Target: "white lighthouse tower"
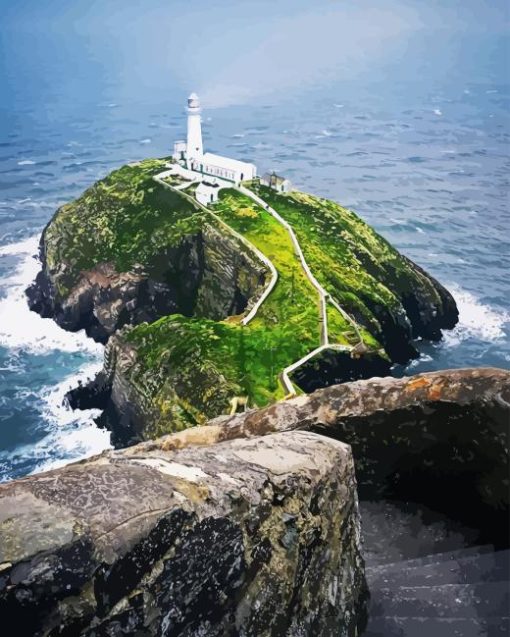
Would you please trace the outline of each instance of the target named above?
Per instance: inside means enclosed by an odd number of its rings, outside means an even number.
[[[197,159],[203,156],[203,148],[201,126],[201,114],[200,102],[197,94],[193,92],[188,99],[187,139],[187,143],[186,156],[189,167],[194,159]]]
[[[253,180],[256,176],[257,170],[255,165],[208,152],[204,154],[203,147],[201,125],[201,110],[199,98],[196,93],[191,93],[187,102],[187,141],[179,140],[174,143],[174,149],[172,157],[175,163],[170,171],[179,174],[188,182],[200,182],[196,194],[198,200],[205,205],[218,199],[218,188],[233,184],[240,184],[244,181]]]

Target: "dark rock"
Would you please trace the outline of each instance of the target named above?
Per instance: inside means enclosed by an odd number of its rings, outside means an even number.
[[[374,352],[365,353],[357,358],[350,353],[327,350],[296,370],[292,376],[292,380],[304,391],[309,393],[318,389],[341,383],[350,382],[361,379],[366,379],[376,376],[388,376],[391,372],[391,362]]]
[[[106,452],[96,458],[0,486],[0,612],[4,626],[15,626],[18,637],[165,635],[169,636],[226,635],[346,636],[360,633],[366,620],[366,589],[360,547],[359,520],[353,462],[349,446],[308,432],[288,432],[251,440],[238,440],[174,452],[165,450],[155,441],[149,451]],[[319,509],[311,510],[310,502],[318,503]],[[275,506],[275,491],[282,497]],[[292,542],[285,540],[292,527]]]
[[[78,386],[67,393],[66,398],[71,408],[85,410],[95,408],[102,409],[106,409],[109,401],[111,390],[111,385],[109,380],[103,372],[99,372],[94,379]]]
[[[178,313],[187,316],[205,317],[217,320],[243,312],[251,298],[263,288],[266,274],[264,265],[250,255],[231,235],[227,235],[206,223],[200,233],[184,237],[177,246],[168,248],[153,258],[149,266],[134,265],[129,272],[119,272],[112,263],[98,263],[92,270],[82,271],[78,279],[70,278],[66,264],[61,263],[52,269],[46,257],[45,233],[41,236],[40,255],[42,270],[26,292],[30,309],[47,318],[52,318],[63,328],[72,331],[83,330],[98,342],[106,343],[109,337],[124,326],[153,321],[163,316]],[[61,287],[66,290],[65,295],[60,292]]]

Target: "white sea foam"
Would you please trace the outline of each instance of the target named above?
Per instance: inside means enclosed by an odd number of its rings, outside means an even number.
[[[72,411],[64,397],[70,389],[77,386],[79,382],[84,382],[91,379],[101,368],[101,364],[96,361],[83,366],[74,374],[68,376],[55,386],[49,386],[42,389],[39,395],[42,418],[51,426],[48,435],[30,448],[29,452],[37,464],[33,473],[44,471],[62,466],[74,460],[82,459],[100,453],[107,448],[111,448],[109,431],[97,427],[92,419],[100,415],[99,409],[80,410]]]
[[[433,111],[435,115],[440,116],[442,115],[442,111],[439,109],[434,109],[434,111]]]
[[[38,250],[38,241],[37,237],[32,237],[21,241],[3,246],[0,246],[0,256],[12,256],[19,255],[36,254]]]
[[[429,354],[422,353],[419,357],[419,358],[412,360],[408,365],[406,369],[409,370],[413,369],[419,366],[424,363],[432,361],[432,356],[428,355]]]
[[[33,255],[38,251],[38,237],[0,247],[0,258],[13,257],[18,262],[9,278],[1,282],[7,296],[0,300],[0,345],[15,351],[23,351],[32,354],[46,355],[52,351],[69,352],[81,352],[89,355],[89,361],[74,373],[67,376],[55,385],[46,386],[37,394],[20,390],[15,398],[21,401],[35,397],[48,432],[45,437],[34,443],[21,446],[9,454],[9,463],[16,463],[16,458],[21,458],[25,461],[30,460],[35,472],[46,470],[98,453],[110,446],[110,433],[97,427],[92,419],[100,414],[100,410],[80,410],[72,411],[65,401],[65,395],[73,387],[93,377],[101,368],[103,347],[85,336],[85,332],[69,333],[61,329],[50,319],[44,319],[29,310],[24,291],[33,280],[40,267]]]
[[[151,138],[147,138],[140,140],[139,144],[150,144],[152,142]]]
[[[34,165],[36,162],[32,160],[21,160],[23,161],[19,161],[16,163],[20,166],[30,165]]]
[[[453,330],[444,332],[445,345],[454,346],[469,338],[473,338],[489,342],[505,338],[504,326],[510,322],[510,315],[503,310],[499,310],[484,304],[471,293],[453,284],[450,289],[456,301],[459,311],[459,322]]]
[[[18,257],[18,264],[15,268],[12,275],[2,281],[2,286],[6,292],[6,296],[0,300],[0,345],[7,348],[18,349],[37,354],[45,354],[51,351],[56,350],[67,352],[86,352],[99,357],[104,349],[87,337],[84,331],[73,333],[67,332],[62,329],[51,319],[44,319],[34,312],[29,311],[25,294],[25,289],[34,279],[40,268],[39,263],[34,257],[38,250],[38,238],[34,237],[17,243],[0,247],[0,257],[10,256]]]
[[[73,375],[67,377],[56,386],[44,388],[37,397],[41,406],[41,416],[47,423],[48,433],[40,440],[34,443],[19,446],[12,452],[0,454],[0,464],[4,461],[15,466],[17,458],[23,459],[23,463],[29,461],[33,469],[31,473],[36,473],[60,467],[72,462],[101,453],[105,449],[111,448],[109,431],[97,427],[92,419],[100,414],[100,410],[79,410],[73,411],[63,402],[66,392],[81,379],[88,378],[93,367],[87,366]],[[24,399],[20,394],[17,399]]]

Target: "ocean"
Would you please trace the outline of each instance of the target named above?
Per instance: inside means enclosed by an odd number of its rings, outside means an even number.
[[[435,369],[481,366],[510,367],[510,331],[508,182],[510,129],[508,115],[510,89],[504,56],[506,49],[496,42],[488,55],[486,34],[477,43],[484,55],[459,56],[460,62],[448,76],[441,67],[439,50],[425,70],[412,74],[413,62],[424,56],[423,46],[407,51],[404,70],[395,58],[389,61],[383,76],[364,72],[357,77],[337,78],[334,73],[311,85],[251,94],[245,102],[209,106],[204,98],[204,141],[208,150],[255,162],[261,171],[272,169],[289,177],[298,188],[331,198],[356,211],[391,243],[442,282],[455,295],[460,311],[460,323],[438,343],[418,343],[422,356],[395,374],[411,374]],[[170,154],[174,140],[185,134],[185,98],[192,87],[172,75],[142,85],[124,81],[116,65],[110,73],[102,51],[90,52],[81,41],[80,48],[57,49],[58,35],[4,32],[0,34],[0,84],[3,94],[0,106],[0,480],[5,481],[91,455],[109,447],[109,433],[94,426],[94,412],[72,412],[64,405],[64,394],[81,379],[90,378],[101,366],[102,348],[80,333],[68,333],[28,310],[23,293],[39,269],[36,258],[39,235],[57,207],[80,194],[88,185],[129,160]]]

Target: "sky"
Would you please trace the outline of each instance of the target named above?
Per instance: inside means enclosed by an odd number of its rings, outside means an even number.
[[[416,79],[431,65],[444,67],[444,77],[471,55],[504,57],[509,50],[499,44],[508,25],[508,3],[501,0],[339,0],[258,0],[254,1],[208,0],[148,0],[143,3],[130,0],[0,0],[0,44],[4,42],[4,54],[0,69],[7,78],[12,71],[28,73],[33,64],[46,64],[47,73],[40,73],[41,88],[51,85],[59,75],[59,65],[74,63],[78,82],[81,71],[107,78],[131,96],[135,87],[157,91],[159,87],[172,86],[179,92],[197,91],[210,108],[233,105],[290,94],[360,77]]]

